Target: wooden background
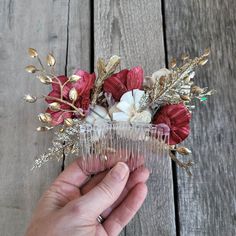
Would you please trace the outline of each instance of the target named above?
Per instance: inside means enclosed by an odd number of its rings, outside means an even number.
[[[46,149],[52,137],[33,131],[39,125],[34,117],[45,108],[45,104],[27,105],[21,100],[23,94],[33,91],[39,93],[48,89],[33,81],[29,75],[24,72],[24,67],[31,62],[27,55],[27,47],[36,47],[44,57],[47,52],[53,52],[57,59],[57,72],[70,74],[77,67],[92,71],[97,57],[102,56],[106,58],[113,54],[122,56],[122,67],[129,67],[142,64],[147,75],[168,64],[171,58],[186,52],[196,57],[205,47],[210,47],[212,51],[210,62],[196,75],[200,85],[216,88],[219,94],[210,98],[206,106],[200,105],[195,111],[192,122],[192,133],[186,144],[193,149],[193,158],[196,163],[192,171],[194,176],[190,178],[167,159],[163,160],[156,164],[155,173],[148,179],[149,195],[144,205],[134,219],[123,231],[121,235],[143,235],[148,236],[161,235],[198,235],[227,236],[236,235],[236,162],[233,150],[236,140],[236,95],[236,81],[235,77],[236,69],[236,0],[118,0],[26,0],[22,1],[10,0],[0,0],[0,135],[0,235],[6,236],[23,235],[30,216],[39,197],[61,170],[62,163],[53,162],[36,172],[30,172],[34,156]]]

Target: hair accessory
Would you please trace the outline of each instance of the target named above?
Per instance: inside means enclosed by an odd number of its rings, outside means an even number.
[[[79,157],[81,166],[87,173],[93,173],[112,167],[117,161],[126,161],[132,170],[144,164],[148,164],[150,159],[164,157],[168,153],[171,158],[191,176],[189,168],[194,163],[190,160],[185,162],[180,161],[174,154],[174,151],[182,155],[188,155],[192,152],[186,147],[176,145],[186,139],[190,133],[190,127],[191,113],[198,101],[205,103],[208,97],[216,91],[210,90],[206,87],[202,88],[194,84],[195,68],[207,64],[210,49],[206,49],[201,56],[191,59],[186,53],[182,57],[182,62],[178,67],[176,59],[172,60],[168,69],[163,68],[155,72],[150,76],[145,76],[142,67],[138,66],[116,72],[117,68],[120,63],[120,56],[112,56],[108,61],[98,58],[96,75],[82,70],[77,70],[70,76],[55,74],[55,68],[56,60],[52,54],[48,54],[46,58],[46,67],[42,62],[37,51],[30,47],[28,51],[30,57],[35,58],[38,62],[38,66],[30,65],[25,68],[27,72],[37,74],[36,79],[40,82],[51,87],[51,91],[46,95],[35,96],[28,94],[24,96],[24,100],[30,103],[34,103],[40,99],[44,99],[48,105],[47,110],[37,116],[43,125],[37,128],[37,131],[45,131],[54,130],[55,134],[49,151],[36,158],[33,168],[39,167],[51,159],[61,160],[66,157]]]

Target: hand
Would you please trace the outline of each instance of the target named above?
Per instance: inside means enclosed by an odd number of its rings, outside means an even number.
[[[122,162],[117,163],[111,170],[100,173],[91,178],[84,173],[81,169],[78,161],[75,161],[61,173],[48,190],[44,193],[39,202],[25,236],[58,236],[63,235],[72,236],[89,235],[108,236],[118,235],[125,226],[130,221],[141,206],[147,194],[147,188],[145,183],[149,175],[148,169],[141,167],[130,173],[127,165]],[[105,220],[103,224],[98,223],[97,218],[101,214]]]

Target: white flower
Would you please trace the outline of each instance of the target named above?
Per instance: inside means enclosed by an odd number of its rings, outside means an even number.
[[[112,120],[115,121],[126,121],[132,123],[150,123],[151,121],[151,114],[150,110],[147,109],[140,112],[139,110],[140,108],[140,103],[141,99],[145,92],[141,90],[137,89],[135,89],[127,92],[121,96],[120,102],[116,103],[113,107],[110,108],[109,112],[112,116]]]
[[[109,115],[107,111],[104,107],[97,105],[95,105],[93,109],[92,107],[90,110],[90,113],[85,119],[86,122],[90,124],[97,125],[102,123],[106,123],[106,121],[110,121],[111,120]]]

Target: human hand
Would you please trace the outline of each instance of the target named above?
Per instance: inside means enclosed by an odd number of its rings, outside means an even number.
[[[106,171],[98,174],[88,180],[89,176],[86,175],[81,169],[78,161],[75,161],[61,173],[48,190],[44,193],[39,202],[25,236],[52,236],[69,235],[67,236],[94,235],[102,236],[109,235],[118,235],[125,226],[130,221],[141,206],[147,194],[147,188],[145,183],[148,177],[149,173],[147,169],[142,167],[137,169],[133,172],[129,174],[129,169],[127,165],[121,162],[117,164],[110,171]],[[98,223],[97,218],[101,213],[105,220],[103,224]]]

